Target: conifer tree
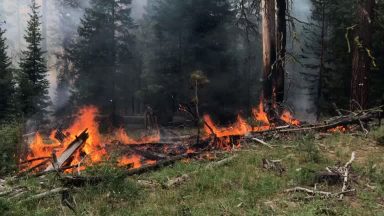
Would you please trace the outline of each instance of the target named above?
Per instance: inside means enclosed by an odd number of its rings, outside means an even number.
[[[31,11],[25,36],[24,37],[27,43],[27,47],[25,51],[23,51],[20,63],[21,72],[19,78],[19,99],[21,102],[21,111],[23,112],[24,116],[28,118],[33,116],[39,118],[43,117],[47,113],[47,109],[50,103],[48,93],[49,83],[46,77],[47,74],[46,61],[41,45],[43,39],[42,37],[40,16],[38,11],[39,7],[34,0],[33,0],[30,7]]]
[[[77,79],[75,83],[75,90],[74,94],[75,100],[80,104],[92,104],[96,105],[106,112],[114,116],[121,107],[125,105],[126,101],[131,99],[126,97],[129,95],[130,87],[138,83],[131,77],[137,72],[133,63],[134,53],[134,37],[131,30],[135,28],[133,20],[130,16],[130,11],[131,0],[91,0],[90,4],[90,8],[86,9],[85,13],[78,30],[79,38],[73,45],[70,56],[70,60],[74,63]]]
[[[14,98],[15,92],[13,76],[10,66],[11,66],[11,62],[9,57],[7,56],[6,49],[7,49],[6,40],[4,36],[5,31],[0,28],[0,120],[7,120],[11,115],[14,110]]]

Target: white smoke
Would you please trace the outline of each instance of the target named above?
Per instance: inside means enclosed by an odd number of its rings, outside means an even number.
[[[47,46],[46,54],[48,63],[48,79],[50,83],[49,94],[53,102],[63,104],[62,97],[60,100],[56,100],[57,76],[57,64],[56,54],[62,52],[62,47],[61,47],[64,35],[72,35],[76,38],[77,29],[84,12],[84,8],[89,6],[88,0],[80,0],[80,8],[74,8],[66,7],[64,14],[64,17],[60,17],[59,8],[59,4],[55,0],[37,0],[36,3],[42,6],[44,1],[46,8],[40,8],[40,13],[42,16],[42,22],[45,22],[46,28],[46,37],[44,42]],[[1,26],[6,29],[6,34],[8,49],[8,53],[12,60],[14,66],[17,67],[19,62],[22,50],[25,49],[26,44],[24,38],[25,30],[27,26],[28,16],[31,0],[0,0],[0,13],[2,13],[1,22],[6,22]],[[132,17],[135,19],[140,19],[145,11],[145,5],[147,4],[147,0],[133,0],[132,5]],[[68,23],[60,23],[64,21]]]

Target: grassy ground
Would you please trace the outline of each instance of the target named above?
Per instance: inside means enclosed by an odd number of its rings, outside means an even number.
[[[77,215],[84,215],[360,215],[384,215],[384,148],[377,140],[384,136],[384,128],[373,132],[367,137],[337,134],[320,139],[316,136],[303,134],[299,136],[272,141],[277,147],[270,149],[257,144],[251,145],[233,153],[239,155],[236,159],[224,166],[208,170],[204,168],[209,161],[184,161],[158,171],[128,178],[115,178],[120,170],[105,166],[94,168],[91,172],[107,173],[111,176],[110,180],[96,186],[88,186],[72,192],[77,203]],[[332,166],[339,161],[343,163],[349,160],[352,151],[356,151],[356,160],[353,164],[354,173],[357,174],[353,187],[357,189],[356,195],[347,197],[341,201],[334,199],[300,201],[296,199],[299,195],[283,193],[285,189],[297,186],[313,187],[313,180],[315,171],[322,171],[327,166]],[[22,202],[0,200],[0,209],[1,215],[73,215],[72,211],[62,205],[59,196],[38,201]],[[179,186],[168,189],[160,187],[142,187],[137,180],[150,180],[163,183],[170,178],[196,171],[190,180]],[[264,170],[261,165],[262,158],[273,159],[281,159],[287,171],[281,176],[271,171]],[[319,189],[337,192],[341,190],[341,186],[331,187],[324,185],[318,185]],[[36,180],[31,179],[24,182],[29,188],[38,187]],[[219,159],[229,155],[220,155]],[[50,184],[56,184],[52,178]]]

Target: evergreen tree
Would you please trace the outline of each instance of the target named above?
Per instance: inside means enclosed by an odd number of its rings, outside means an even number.
[[[143,90],[147,99],[147,103],[152,104],[161,115],[163,122],[168,122],[176,111],[179,103],[186,103],[191,93],[191,89],[189,81],[190,74],[194,71],[199,70],[203,71],[211,82],[202,90],[201,107],[204,112],[214,112],[218,114],[233,113],[240,108],[238,104],[246,104],[246,98],[238,95],[248,96],[248,85],[240,85],[242,74],[239,70],[238,62],[239,30],[235,27],[236,15],[233,11],[230,2],[226,0],[200,0],[190,1],[168,0],[153,0],[148,2],[148,8],[146,22],[152,29],[152,33],[146,42],[149,53],[146,65],[145,81],[147,82],[147,88]]]
[[[75,68],[76,78],[74,96],[76,100],[79,104],[93,104],[99,106],[104,111],[113,115],[125,108],[127,103],[131,99],[127,97],[132,90],[131,87],[137,84],[138,77],[136,67],[134,63],[134,49],[135,45],[132,31],[135,27],[133,20],[130,16],[130,11],[131,0],[91,0],[90,4],[90,8],[86,9],[85,14],[81,21],[81,25],[78,30],[79,38],[73,45],[71,49],[71,60],[74,64]]]
[[[57,34],[57,38],[59,42],[59,46],[63,49],[56,53],[57,60],[56,64],[57,76],[57,85],[55,99],[55,115],[64,114],[71,111],[71,107],[68,102],[70,98],[70,91],[73,87],[73,85],[75,78],[73,67],[71,66],[70,53],[70,49],[72,44],[76,37],[76,31],[78,23],[78,15],[83,13],[84,7],[84,3],[77,0],[59,0],[55,1],[58,12],[58,24],[59,26]]]
[[[41,118],[47,113],[47,109],[50,103],[48,93],[49,83],[46,77],[47,73],[46,62],[41,46],[42,38],[40,17],[38,11],[39,7],[34,0],[33,0],[30,7],[31,11],[27,29],[24,37],[27,43],[27,47],[25,51],[22,52],[22,56],[20,64],[20,68],[21,70],[19,78],[19,99],[21,103],[21,110],[26,118],[33,117]]]
[[[6,44],[6,40],[4,36],[5,31],[0,28],[0,121],[4,120],[8,120],[8,119],[12,114],[15,110],[14,111],[15,105],[14,107],[15,99],[14,101],[15,89],[13,75],[10,67],[11,63],[10,59],[7,55],[6,51],[7,47]]]

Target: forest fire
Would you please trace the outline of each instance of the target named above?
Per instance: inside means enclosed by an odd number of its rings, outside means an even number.
[[[239,114],[237,117],[237,121],[231,125],[227,127],[220,127],[216,126],[209,115],[205,115],[204,118],[205,125],[204,128],[206,134],[210,135],[214,135],[218,139],[216,144],[219,147],[227,150],[231,148],[232,145],[239,147],[240,145],[238,141],[231,140],[230,137],[237,136],[244,136],[248,134],[248,133],[266,131],[271,129],[275,127],[275,124],[270,122],[268,115],[264,110],[263,102],[260,102],[258,108],[252,109],[253,121],[257,123],[257,125],[251,125],[243,118]],[[300,126],[300,121],[293,118],[291,113],[288,111],[284,111],[280,119],[286,123],[291,126]]]
[[[55,138],[55,134],[57,134],[57,129],[51,132],[49,143],[46,143],[40,133],[36,133],[33,141],[29,146],[30,150],[26,158],[29,162],[27,168],[32,168],[40,164],[42,159],[50,158],[54,152],[57,155],[61,155],[68,148],[72,141],[76,139],[78,134],[80,134],[86,127],[88,130],[89,136],[83,147],[82,147],[80,152],[74,154],[69,165],[77,165],[87,157],[87,161],[84,165],[92,165],[101,162],[103,158],[110,157],[106,149],[106,144],[116,140],[125,144],[134,144],[158,142],[160,140],[160,136],[158,132],[153,135],[145,136],[139,140],[136,140],[128,136],[124,129],[120,129],[115,132],[114,136],[104,136],[100,134],[98,122],[95,120],[98,113],[98,108],[90,106],[79,109],[78,116],[70,127],[62,131],[65,136],[62,142],[61,142]],[[120,165],[126,164],[128,160],[134,162],[135,166],[140,166],[138,156],[130,156],[132,157],[120,159],[119,164]]]
[[[61,142],[57,137],[58,129],[51,132],[49,143],[45,142],[41,134],[37,133],[32,143],[29,144],[30,151],[26,158],[29,162],[25,168],[28,169],[36,167],[41,163],[41,159],[51,158],[53,154],[60,156],[66,151],[77,137],[84,129],[88,129],[89,136],[80,150],[72,154],[67,166],[75,166],[81,163],[81,167],[91,166],[101,162],[105,159],[109,158],[110,154],[106,145],[115,141],[123,145],[145,145],[159,143],[161,138],[159,131],[149,135],[147,134],[143,135],[139,138],[133,138],[128,135],[124,128],[117,129],[112,135],[102,135],[99,130],[99,124],[96,119],[98,112],[98,108],[90,106],[79,109],[78,116],[74,121],[72,125],[67,129],[60,131],[64,136]],[[204,130],[206,135],[201,138],[206,141],[213,135],[215,136],[214,147],[229,151],[234,147],[240,147],[239,138],[253,132],[266,131],[276,126],[269,120],[262,103],[258,107],[252,110],[253,120],[258,125],[252,125],[238,114],[236,122],[226,127],[220,127],[216,125],[209,115],[205,115],[203,119],[205,123]],[[139,154],[131,153],[124,155],[117,159],[117,165],[123,167],[138,168],[145,164],[151,164],[156,163],[156,160],[147,159]],[[292,126],[297,126],[301,123],[292,117],[290,113],[286,111],[281,117],[283,121]],[[196,149],[187,148],[186,153],[194,153]],[[165,146],[162,152],[167,152],[169,147]]]

